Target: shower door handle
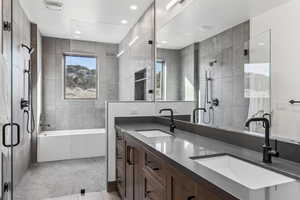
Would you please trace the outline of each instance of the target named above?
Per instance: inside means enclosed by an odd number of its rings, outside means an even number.
[[[4,125],[3,124],[2,131],[2,140],[3,146],[7,147],[11,147],[18,146],[20,143],[20,125],[16,123],[8,123]],[[11,126],[12,129],[15,125],[17,128],[17,142],[14,144],[6,144],[6,130],[8,126]]]

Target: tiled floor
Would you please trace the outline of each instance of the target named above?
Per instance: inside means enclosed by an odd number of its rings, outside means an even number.
[[[61,197],[63,196],[72,195],[80,193],[80,189],[86,189],[87,193],[99,192],[105,190],[106,171],[104,158],[91,158],[89,159],[84,159],[63,161],[42,163],[36,165],[31,167],[27,172],[20,182],[15,190],[15,200],[43,200],[49,198]]]
[[[47,200],[120,200],[120,199],[116,193],[108,193],[103,191],[103,192],[88,193],[84,196],[80,195],[81,194],[67,196],[57,197],[59,198],[54,198],[44,199]]]

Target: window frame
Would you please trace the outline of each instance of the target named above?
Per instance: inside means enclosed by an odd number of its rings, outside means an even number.
[[[98,100],[99,94],[98,92],[99,88],[99,77],[98,72],[99,74],[98,65],[98,57],[95,55],[91,55],[82,53],[64,53],[63,56],[64,63],[63,66],[63,99],[67,101],[78,101],[87,100],[93,101]],[[94,98],[67,98],[66,95],[66,68],[66,57],[68,56],[77,57],[94,58],[96,59],[96,97]]]
[[[155,97],[156,102],[157,101],[164,101],[166,97],[165,90],[166,85],[165,87],[166,82],[165,84],[166,76],[166,61],[162,59],[158,59],[157,58],[156,63],[160,63],[162,66],[162,71],[160,85],[161,83],[160,91],[161,89],[161,97],[162,98],[158,99]],[[155,71],[155,77],[156,79],[156,69]],[[155,85],[155,91],[156,93],[156,89],[157,89]],[[155,79],[155,84],[156,84],[156,80]]]

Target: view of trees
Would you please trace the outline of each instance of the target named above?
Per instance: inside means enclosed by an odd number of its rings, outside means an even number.
[[[96,69],[91,69],[85,66],[79,65],[67,65],[65,71],[65,98],[70,99],[92,99],[96,98],[97,93],[96,88],[97,82],[97,78]]]

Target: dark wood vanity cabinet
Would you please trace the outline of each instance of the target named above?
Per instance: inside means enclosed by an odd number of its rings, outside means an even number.
[[[173,165],[168,162],[152,149],[150,149],[137,140],[126,134],[123,135],[120,130],[117,129],[117,158],[116,162],[117,174],[117,188],[122,200],[237,200],[233,197],[205,180],[193,177],[185,173],[179,168]]]
[[[198,199],[197,196],[197,182],[196,182],[188,176],[182,173],[176,169],[170,166],[168,166],[167,175],[167,200],[182,200],[180,199],[187,200],[194,200]]]
[[[123,133],[118,129],[116,129],[116,181],[117,189],[122,199],[125,199],[126,193],[126,188],[125,190],[126,183],[125,160],[126,156],[125,155],[125,144],[124,133]]]

